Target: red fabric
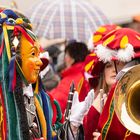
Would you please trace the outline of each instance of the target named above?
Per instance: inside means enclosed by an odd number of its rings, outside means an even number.
[[[6,110],[4,104],[4,98],[2,94],[2,88],[0,84],[0,100],[3,110],[3,119],[4,119],[2,123],[1,125],[0,123],[1,127],[0,125],[1,128],[0,129],[3,131],[0,132],[2,136],[1,135],[2,139],[2,140],[6,140],[7,130],[6,116]],[[1,116],[0,115],[0,117],[1,117]]]
[[[4,41],[3,39],[1,44],[0,51],[0,58],[1,56],[3,51],[4,45]]]
[[[85,116],[83,124],[84,128],[85,136],[85,140],[93,140],[93,135],[92,134],[96,129],[98,124],[99,116],[100,118],[100,113],[92,106],[89,111],[87,115],[88,116]]]
[[[93,39],[93,43],[95,47],[100,44],[101,44],[102,38],[106,35],[115,30],[120,28],[122,28],[114,24],[106,24],[108,25],[104,25],[100,26],[95,32],[94,31],[93,38],[97,36],[101,36],[101,38],[97,40]],[[103,29],[105,30],[102,30]]]
[[[85,115],[84,122],[85,138],[85,140],[93,140],[93,138],[92,134],[96,129],[100,132],[102,132],[102,130],[105,124],[108,119],[109,113],[109,109],[111,102],[112,101],[115,87],[115,84],[114,86],[110,92],[107,100],[102,113],[101,116],[98,112],[93,106],[91,107],[87,115],[86,117]],[[107,134],[106,140],[124,140],[124,138],[126,135],[127,129],[121,124],[116,115],[114,110],[113,116],[110,127],[109,128]],[[126,140],[140,140],[140,135],[137,135],[133,133],[130,133],[130,135],[126,137]],[[100,140],[102,139],[102,135],[97,139]]]
[[[53,96],[47,93],[49,95],[52,108],[53,112],[52,110],[53,114],[52,121],[52,126],[56,123],[57,119],[57,114],[58,116],[57,112],[58,114],[56,106],[54,103],[54,98],[52,97]],[[61,120],[58,121],[62,123],[64,122],[64,119],[63,114]]]
[[[64,71],[63,71],[62,75],[62,79],[57,87],[50,92],[50,93],[59,103],[61,107],[62,112],[63,114],[66,108],[67,100],[70,87],[70,86],[73,80],[75,85],[76,90],[78,90],[78,86],[81,79],[84,78],[83,73],[83,63],[77,63],[75,64],[71,67],[67,69]],[[84,100],[84,99],[86,96],[89,90],[89,86],[87,81],[84,80],[84,81],[81,88],[79,95],[79,99],[80,101]]]
[[[31,44],[32,44],[33,46],[35,41],[26,33],[28,32],[24,30],[21,26],[17,25],[18,26],[14,26],[14,33],[17,34],[20,30],[22,33]]]
[[[115,110],[113,116],[111,123],[111,124],[108,130],[106,139],[109,140],[123,140],[125,136],[127,130],[120,122],[117,117],[115,113]],[[113,97],[115,86],[110,92],[106,103],[103,110],[102,114],[100,116],[98,125],[97,129],[98,127],[99,132],[101,132],[103,127],[106,122],[106,121],[108,118],[109,113],[109,109],[111,102],[111,101]],[[127,138],[126,136],[126,140],[140,140],[140,135],[135,135],[137,134],[130,133],[130,134]]]

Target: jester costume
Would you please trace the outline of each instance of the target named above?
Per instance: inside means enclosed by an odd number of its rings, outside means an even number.
[[[27,29],[27,23],[25,23],[23,19],[19,18],[12,10],[5,10],[0,13],[0,72],[0,129],[0,140],[23,140],[38,139],[42,138],[46,140],[50,140],[57,139],[56,133],[58,128],[62,125],[62,117],[59,105],[52,97],[45,92],[42,86],[40,79],[39,79],[33,84],[31,84],[27,81],[21,68],[22,64],[20,49],[21,42],[19,41],[23,38],[33,45],[36,39],[35,35],[31,31]],[[24,96],[24,91],[30,92],[32,88],[32,96]],[[32,87],[28,90],[23,90],[23,87]]]

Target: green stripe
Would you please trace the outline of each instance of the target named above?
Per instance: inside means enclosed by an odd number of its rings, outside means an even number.
[[[18,124],[19,119],[17,115],[16,108],[14,102],[13,93],[11,93],[8,91],[8,87],[9,81],[7,73],[8,69],[8,65],[9,65],[8,59],[5,48],[4,48],[2,56],[0,63],[0,67],[1,67],[0,71],[2,74],[1,81],[2,79],[2,87],[4,99],[6,111],[7,121],[7,130],[8,128],[7,139],[10,140],[21,140],[20,135],[20,130]]]
[[[109,118],[105,125],[104,126],[103,130],[102,131],[102,140],[104,140],[106,136],[106,134],[110,126],[111,121],[113,116],[114,106],[114,101],[112,99],[112,101],[109,113]]]
[[[34,96],[36,96],[39,102],[41,107],[43,106],[41,96],[40,98],[40,94],[34,94]]]

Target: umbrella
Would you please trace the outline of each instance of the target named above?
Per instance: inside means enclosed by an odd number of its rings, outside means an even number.
[[[49,0],[42,0],[42,1],[36,4],[30,9],[26,12],[27,17],[30,19],[34,29],[35,34],[39,37],[44,37],[48,39],[62,38],[71,39],[76,39],[78,40],[87,42],[93,32],[100,26],[105,24],[109,24],[109,21],[102,11],[91,2],[86,0],[53,0],[55,1]]]

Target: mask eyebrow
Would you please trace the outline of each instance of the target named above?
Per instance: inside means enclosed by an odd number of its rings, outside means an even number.
[[[36,50],[37,51],[40,53],[40,46],[38,42],[35,42],[33,46]]]

